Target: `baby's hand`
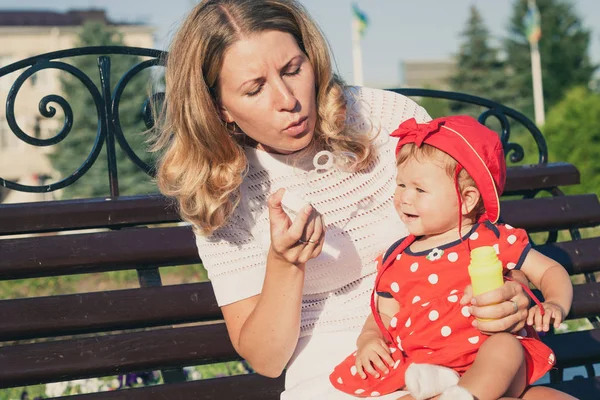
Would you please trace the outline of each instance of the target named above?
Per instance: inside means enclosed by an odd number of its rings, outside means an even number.
[[[529,309],[527,321],[527,325],[535,325],[535,330],[539,332],[543,331],[548,332],[551,322],[556,330],[567,315],[564,309],[557,304],[552,302],[544,302],[542,305],[545,312],[543,316],[542,315],[539,306],[537,305]]]
[[[362,379],[366,379],[366,373],[368,373],[374,377],[379,378],[380,374],[374,367],[374,366],[385,374],[389,374],[389,369],[385,362],[390,366],[394,366],[394,361],[390,355],[390,349],[382,337],[372,336],[359,341],[355,364],[358,374]]]

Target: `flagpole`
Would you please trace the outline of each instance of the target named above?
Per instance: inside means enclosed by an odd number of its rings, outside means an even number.
[[[363,86],[362,54],[361,47],[360,22],[356,18],[352,18],[352,43],[353,65],[353,74],[354,82],[353,82],[355,86]]]
[[[544,98],[543,95],[542,72],[541,65],[541,58],[539,50],[539,37],[535,38],[529,38],[531,63],[532,78],[533,90],[534,110],[536,125],[541,126],[545,123]],[[530,9],[538,11],[534,0],[528,0],[528,5]]]
[[[533,87],[533,93],[535,116],[536,125],[541,126],[545,123],[544,98],[543,95],[542,72],[541,67],[541,60],[538,43],[536,42],[531,44],[530,45],[531,63]]]

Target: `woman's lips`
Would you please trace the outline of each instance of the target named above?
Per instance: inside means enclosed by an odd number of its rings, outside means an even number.
[[[307,128],[308,118],[309,117],[305,117],[300,119],[297,123],[289,125],[287,128],[285,128],[283,132],[291,136],[297,136],[305,132]]]

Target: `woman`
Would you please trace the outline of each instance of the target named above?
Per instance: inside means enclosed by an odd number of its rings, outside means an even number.
[[[369,298],[376,270],[375,257],[388,247],[390,239],[406,232],[402,222],[394,216],[392,198],[395,187],[394,144],[387,135],[405,119],[429,120],[428,114],[411,100],[389,92],[359,88],[346,88],[333,72],[327,44],[320,31],[299,3],[291,0],[210,0],[201,2],[187,17],[172,43],[166,69],[166,109],[156,147],[164,151],[159,164],[158,181],[162,192],[177,199],[182,217],[195,227],[198,249],[220,305],[233,346],[258,373],[275,378],[287,367],[285,399],[324,399],[349,398],[332,388],[327,377],[332,367],[355,346],[355,340],[369,311]],[[502,289],[478,298],[472,314],[498,320],[480,323],[479,329],[490,333],[523,327],[529,301],[517,284],[508,282]],[[304,191],[312,206],[304,208],[292,222],[280,204],[285,191]],[[314,172],[313,156],[323,148],[335,154],[336,168]]]

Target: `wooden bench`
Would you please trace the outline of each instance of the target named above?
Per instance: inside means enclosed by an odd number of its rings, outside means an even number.
[[[190,227],[181,224],[172,201],[159,195],[143,195],[13,204],[0,204],[0,280],[7,280],[126,270],[137,270],[140,288],[0,300],[0,389],[44,383],[145,371],[160,370],[165,384],[147,387],[79,395],[81,399],[278,399],[283,387],[283,377],[272,380],[253,373],[187,382],[182,367],[240,360],[230,342],[210,285],[206,282],[162,286],[160,267],[200,263]],[[535,248],[562,263],[571,275],[583,277],[575,287],[574,303],[568,319],[588,318],[595,329],[552,335],[543,338],[556,352],[559,368],[552,373],[552,385],[583,399],[600,399],[600,378],[593,372],[593,363],[600,363],[600,283],[596,283],[594,273],[600,270],[600,237],[582,239],[578,229],[600,226],[600,205],[595,194],[563,195],[559,188],[579,184],[579,173],[574,165],[548,162],[542,137],[539,162],[534,165],[510,167],[505,196],[502,201],[502,220],[533,233],[548,233],[548,243],[537,243]],[[501,116],[521,117],[514,111],[483,99],[443,92],[406,90],[396,90],[417,97],[428,95],[481,104]],[[590,375],[579,379],[564,381],[563,369],[582,365]],[[572,239],[555,244],[557,231],[568,231]],[[530,120],[524,120],[535,136],[540,133]],[[537,197],[542,193],[550,193],[549,197]],[[515,147],[505,141],[506,149]]]

